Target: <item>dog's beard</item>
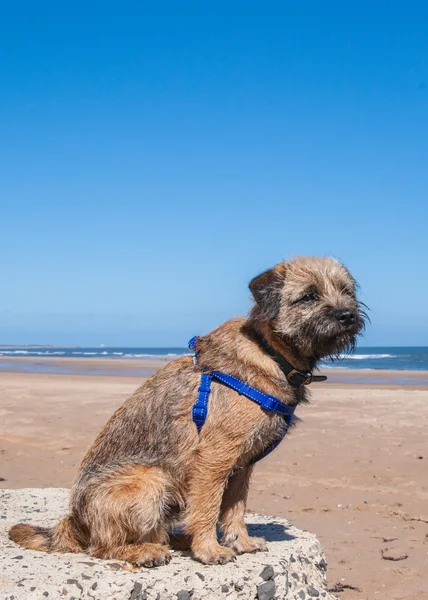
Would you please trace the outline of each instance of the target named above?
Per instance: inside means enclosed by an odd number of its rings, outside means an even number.
[[[334,361],[339,359],[353,352],[355,348],[357,339],[357,334],[353,334],[346,332],[332,337],[322,338],[317,341],[313,346],[313,354],[315,359],[319,360],[323,358],[327,358]]]
[[[336,360],[353,352],[355,348],[358,336],[364,328],[364,319],[358,318],[352,329],[345,329],[337,322],[329,321],[324,319],[319,321],[308,321],[301,325],[296,335],[285,335],[291,345],[303,356],[311,359],[316,362],[323,358],[327,358],[331,360]]]

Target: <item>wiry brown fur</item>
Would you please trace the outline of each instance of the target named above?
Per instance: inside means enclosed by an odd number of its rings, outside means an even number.
[[[355,282],[349,272],[336,260],[308,257],[282,263],[251,281],[250,288],[257,302],[247,319],[239,318],[227,322],[198,340],[198,363],[194,365],[191,357],[182,357],[170,363],[149,379],[115,412],[84,457],[71,493],[69,513],[53,530],[22,524],[14,526],[9,532],[11,539],[28,548],[47,551],[84,552],[100,558],[127,560],[136,565],[155,566],[170,561],[169,534],[173,525],[182,524],[195,557],[206,564],[228,562],[238,553],[249,552],[264,548],[264,539],[249,537],[243,520],[251,472],[250,461],[278,437],[285,426],[282,417],[264,411],[249,399],[218,383],[213,383],[207,419],[199,435],[190,412],[196,399],[202,369],[219,370],[235,376],[290,405],[306,401],[307,388],[290,386],[276,363],[255,341],[255,332],[260,332],[272,346],[298,369],[311,370],[321,357],[336,354],[352,346],[363,325],[364,316],[355,295]],[[337,314],[345,309],[352,310],[355,318],[351,325],[340,324]],[[218,523],[223,535],[220,545],[215,531]]]

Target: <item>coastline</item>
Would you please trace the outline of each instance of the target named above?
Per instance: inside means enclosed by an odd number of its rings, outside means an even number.
[[[59,357],[10,357],[0,356],[0,373],[20,373],[70,375],[142,377],[150,376],[169,362],[180,357],[164,356],[139,358]],[[363,369],[359,368],[351,369],[340,367],[327,367],[318,369],[316,373],[328,376],[328,380],[324,383],[312,384],[311,388],[316,386],[343,385],[379,386],[383,387],[396,386],[412,387],[416,389],[425,389],[428,385],[428,371],[420,370],[403,370]]]

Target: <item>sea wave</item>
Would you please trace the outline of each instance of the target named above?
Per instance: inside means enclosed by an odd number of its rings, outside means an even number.
[[[396,355],[386,354],[356,354],[352,355],[345,355],[341,356],[341,359],[360,360],[365,360],[365,359],[369,360],[378,359],[393,358],[397,358],[397,356]]]
[[[0,353],[1,356],[12,356],[16,355],[21,356],[52,356],[65,355],[66,353],[62,351],[40,351],[6,350],[2,350]]]
[[[56,350],[38,350],[6,349],[0,349],[0,356],[78,356],[116,357],[135,358],[156,358],[165,357],[172,358],[178,356],[187,356],[192,355],[187,352],[180,353],[172,352],[166,352],[163,354],[158,354],[139,352],[125,352],[115,351],[115,352],[103,350],[97,351],[86,351],[85,349],[72,351]],[[339,359],[343,361],[352,360],[368,360],[387,359],[402,358],[404,357],[393,354],[382,353],[384,354],[363,354],[341,355]],[[325,361],[328,365],[330,361]]]

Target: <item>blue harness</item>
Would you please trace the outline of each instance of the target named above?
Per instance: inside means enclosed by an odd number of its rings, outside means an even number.
[[[197,400],[193,406],[192,414],[193,420],[197,427],[199,434],[206,420],[208,411],[208,404],[212,381],[216,381],[234,390],[250,399],[259,405],[263,409],[270,412],[275,412],[283,416],[286,426],[281,436],[259,455],[250,461],[250,466],[266,456],[278,446],[286,434],[294,413],[296,407],[291,407],[281,403],[279,399],[273,396],[266,394],[235,377],[219,371],[213,371],[209,373],[202,373],[199,387]],[[189,349],[195,352],[195,360],[197,356],[196,344],[197,335],[189,341]]]

